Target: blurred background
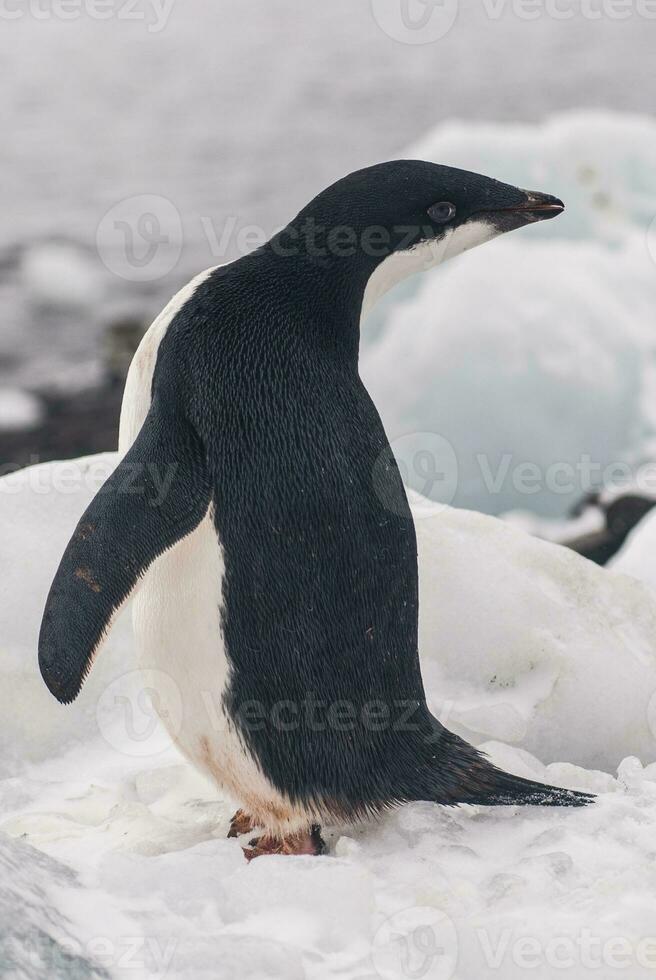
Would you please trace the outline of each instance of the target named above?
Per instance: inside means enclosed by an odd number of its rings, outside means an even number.
[[[656,453],[656,124],[654,120],[656,4],[646,0],[342,0],[301,4],[292,0],[74,0],[4,0],[0,13],[4,118],[0,165],[0,461],[4,474],[14,467],[115,448],[121,390],[129,359],[144,329],[177,289],[203,268],[236,258],[270,235],[325,185],[357,167],[404,155],[421,156],[562,196],[568,211],[556,221],[517,233],[398,287],[363,324],[361,372],[380,410],[408,483],[434,499],[492,513],[523,512],[523,520],[563,518],[587,491],[644,475]]]

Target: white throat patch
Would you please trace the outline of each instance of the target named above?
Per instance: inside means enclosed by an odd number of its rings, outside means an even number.
[[[499,232],[491,222],[478,219],[469,221],[453,229],[447,229],[441,238],[425,242],[406,250],[394,253],[383,260],[368,280],[362,304],[361,319],[367,315],[379,299],[399,282],[413,275],[430,269],[466,251],[495,237]]]

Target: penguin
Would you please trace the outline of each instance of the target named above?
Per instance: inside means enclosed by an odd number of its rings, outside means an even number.
[[[656,500],[640,492],[619,492],[619,495],[613,495],[612,491],[592,491],[579,501],[571,511],[570,516],[574,518],[585,518],[590,511],[598,510],[602,527],[586,533],[571,533],[561,539],[560,543],[598,565],[606,565],[620,550],[631,532],[654,507]]]
[[[158,695],[157,710],[184,756],[240,804],[229,833],[254,835],[244,846],[245,855],[321,853],[321,825],[359,821],[403,803],[584,805],[591,796],[512,776],[493,766],[482,753],[440,724],[428,711],[418,655],[418,574],[415,530],[404,487],[380,418],[358,374],[360,320],[395,283],[501,234],[561,214],[565,205],[556,197],[524,190],[471,172],[417,160],[396,160],[353,172],[324,190],[263,246],[233,262],[202,272],[171,301],[144,336],[128,372],[120,421],[120,463],[82,516],[63,555],[48,596],[39,637],[39,667],[48,689],[63,705],[75,700],[117,613],[131,597],[138,655]]]

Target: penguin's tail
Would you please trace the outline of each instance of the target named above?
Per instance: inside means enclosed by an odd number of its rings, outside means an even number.
[[[595,795],[580,791],[556,787],[514,775],[497,768],[483,753],[432,719],[438,730],[438,747],[431,752],[429,784],[423,788],[430,789],[430,794],[422,798],[453,805],[463,803],[491,806],[516,805],[528,805],[570,807],[584,806],[594,801]],[[427,776],[429,771],[428,760],[424,754],[423,774]]]
[[[584,806],[594,801],[594,795],[580,791],[556,787],[513,775],[498,769],[488,763],[490,771],[486,780],[490,785],[468,789],[464,787],[459,802],[491,806],[514,805],[529,805],[563,807],[577,807]]]

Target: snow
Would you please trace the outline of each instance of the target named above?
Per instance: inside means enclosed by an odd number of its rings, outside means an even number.
[[[33,245],[26,249],[21,259],[21,275],[23,287],[31,302],[39,306],[66,309],[79,307],[84,308],[91,307],[103,298],[101,279],[94,259],[74,243],[51,241]]]
[[[653,311],[656,306],[656,168],[656,122],[640,117],[574,111],[539,125],[449,123],[440,126],[408,150],[408,154],[485,173],[520,186],[555,193],[566,202],[562,217],[515,232],[408,282],[393,293],[363,328],[362,372],[413,488],[444,502],[496,514],[511,510],[531,510],[546,517],[561,517],[589,488],[620,480],[653,454],[656,434]],[[432,470],[451,474],[446,483],[427,480],[421,464],[426,452],[434,458]]]
[[[11,474],[0,480],[0,499],[3,521],[0,555],[3,573],[0,579],[0,615],[2,619],[0,650],[3,677],[12,679],[0,687],[0,772],[9,771],[25,758],[41,758],[61,749],[75,734],[82,739],[97,729],[95,721],[95,704],[100,692],[106,684],[119,651],[122,657],[128,644],[129,617],[121,617],[94,675],[89,692],[85,690],[70,712],[63,712],[41,684],[35,683],[37,676],[36,654],[41,616],[50,584],[69,538],[86,505],[113,469],[115,458],[109,454],[84,460],[34,466]]]
[[[12,977],[220,978],[294,980],[404,978],[421,975],[440,978],[613,976],[622,963],[631,979],[651,976],[656,965],[656,867],[652,859],[656,816],[656,771],[651,694],[656,688],[656,594],[635,579],[597,566],[489,516],[436,507],[413,496],[421,569],[421,655],[429,700],[445,722],[477,740],[498,764],[518,773],[598,792],[598,802],[583,810],[443,808],[423,803],[408,805],[366,826],[326,828],[327,857],[266,857],[247,864],[237,841],[224,837],[235,806],[183,760],[158,728],[140,690],[128,622],[119,622],[76,704],[62,708],[48,695],[37,673],[36,646],[40,615],[52,574],[78,516],[117,459],[107,454],[71,463],[44,464],[0,479],[3,519],[0,627],[2,766],[0,781],[0,973]]]
[[[0,894],[0,969],[3,975],[38,979],[43,976],[81,979],[96,975],[83,952],[79,939],[71,932],[70,925],[60,908],[68,903],[73,904],[78,897],[75,892],[80,886],[73,871],[26,844],[14,841],[4,835],[0,835],[0,867],[4,887]]]
[[[557,519],[542,518],[529,510],[514,510],[500,515],[504,520],[527,533],[548,541],[559,543],[569,542],[585,535],[598,533],[606,529],[606,520],[602,507],[595,503],[585,504],[580,514],[576,516]]]
[[[443,721],[474,743],[490,738],[503,740],[547,760],[613,771],[625,756],[635,754],[651,762],[656,746],[652,714],[656,709],[656,603],[648,587],[624,576],[608,572],[568,550],[540,540],[486,515],[448,508],[425,519],[416,519],[420,566],[420,644],[427,686],[433,708]],[[590,731],[604,731],[603,739],[590,739]]]
[[[634,577],[645,583],[650,587],[656,590],[656,565],[654,559],[656,540],[656,513],[650,512],[630,534],[621,550],[614,557],[609,564],[612,569]]]
[[[42,406],[38,398],[19,388],[3,388],[0,392],[0,429],[5,431],[26,429],[36,426],[40,421],[43,413]]]

